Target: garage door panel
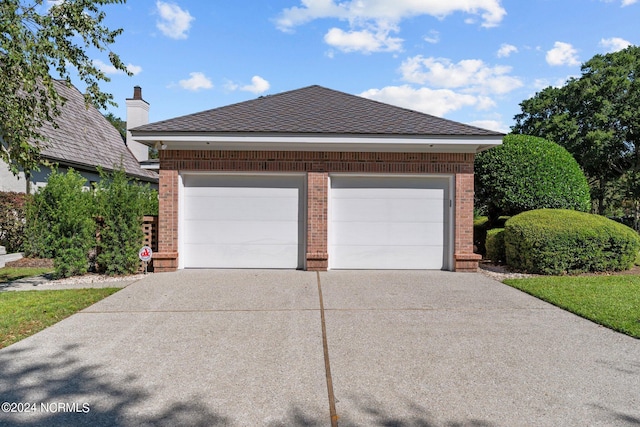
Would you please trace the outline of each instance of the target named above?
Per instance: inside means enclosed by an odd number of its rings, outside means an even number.
[[[331,268],[341,269],[441,269],[443,264],[443,246],[417,246],[413,247],[401,246],[348,246],[344,247],[340,246],[335,246],[331,255],[335,261]],[[389,256],[390,251],[392,253],[401,253],[403,258],[402,264],[399,264],[395,258]]]
[[[298,188],[299,184],[296,180],[292,180],[292,176],[276,175],[271,175],[265,174],[258,177],[255,175],[227,175],[195,174],[183,175],[183,184],[185,188],[194,191],[199,188],[209,189],[213,185],[220,188],[236,188],[242,191],[245,188],[266,188],[270,189],[285,188]]]
[[[187,196],[185,206],[185,220],[207,220],[211,221],[226,220],[251,221],[261,220],[265,221],[286,220],[298,221],[298,208],[299,204],[297,191],[285,198],[279,198],[277,203],[271,203],[275,198],[267,200],[246,197],[242,198],[238,197],[234,198],[219,198],[215,196],[207,197],[191,197]]]
[[[447,227],[449,211],[448,178],[384,176],[331,176],[330,232],[329,239],[330,267],[337,269],[440,269],[445,266]]]
[[[442,198],[438,201],[428,200],[415,198],[411,199],[385,199],[381,198],[361,199],[345,199],[334,199],[332,210],[336,218],[340,218],[343,221],[358,221],[379,222],[383,221],[402,222],[417,222],[424,221],[427,217],[431,221],[437,221],[442,222],[444,217],[444,211],[442,202]]]
[[[273,221],[260,223],[243,221],[217,221],[213,222],[205,221],[190,221],[187,227],[192,227],[201,231],[197,233],[191,233],[185,237],[184,244],[205,244],[209,242],[213,244],[235,244],[239,245],[246,244],[281,244],[286,245],[297,244],[298,238],[297,222],[282,222]]]
[[[190,262],[194,266],[206,266],[206,268],[271,268],[294,269],[298,267],[297,259],[298,245],[277,245],[273,246],[265,245],[224,245],[204,244],[202,245],[190,245],[185,248],[184,255]]]
[[[297,187],[291,188],[266,188],[261,186],[243,187],[220,187],[218,183],[216,183],[216,197],[220,199],[251,198],[267,198],[271,199],[278,198],[289,198],[296,194],[298,189]],[[196,188],[186,188],[185,193],[188,197],[210,197],[211,189],[213,187],[198,187]]]
[[[353,242],[357,245],[375,245],[380,246],[425,245],[425,242],[435,242],[441,246],[444,236],[442,223],[380,223],[376,224],[366,223],[342,222],[333,222],[333,233],[340,236],[337,242]],[[370,232],[373,226],[377,232],[374,233]]]
[[[220,175],[184,174],[183,179],[182,227],[181,256],[185,268],[298,268],[304,266],[304,175]]]
[[[383,198],[384,199],[412,199],[443,200],[444,189],[434,189],[424,188],[420,189],[410,188],[365,188],[355,187],[353,188],[346,188],[332,189],[332,198],[337,199],[351,199],[357,194],[357,198],[364,199],[370,198],[375,199]]]

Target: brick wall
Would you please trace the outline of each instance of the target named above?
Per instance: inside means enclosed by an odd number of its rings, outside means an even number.
[[[308,172],[307,193],[307,249],[306,253],[307,265],[307,270],[320,271],[327,270],[328,266],[327,231],[328,220],[328,213],[327,209],[328,201],[328,173],[324,172]]]
[[[455,176],[455,239],[454,246],[455,269],[461,271],[474,271],[479,261],[473,253],[473,171],[474,153],[392,153],[346,152],[265,151],[193,150],[176,151],[165,150],[160,152],[160,197],[159,252],[154,258],[155,271],[169,271],[177,268],[178,248],[178,172],[196,171],[239,172],[307,172],[307,268],[311,270],[326,270],[328,264],[327,231],[327,207],[328,173],[443,174]]]
[[[158,272],[173,271],[177,269],[178,265],[178,170],[161,170],[159,174],[159,208],[158,231],[158,252],[153,254],[154,269]]]
[[[478,263],[482,256],[473,253],[473,218],[474,196],[474,173],[461,173],[456,175],[455,180],[455,199],[456,201],[454,239],[455,237],[454,255],[455,271],[476,271],[478,267]]]

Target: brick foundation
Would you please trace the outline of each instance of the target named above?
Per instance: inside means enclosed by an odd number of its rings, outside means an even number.
[[[475,154],[469,153],[402,153],[267,151],[185,150],[161,150],[160,155],[160,206],[158,244],[158,253],[154,254],[154,265],[157,271],[170,271],[178,269],[178,172],[280,172],[284,173],[297,172],[307,174],[307,213],[306,270],[326,270],[328,266],[327,228],[328,180],[329,173],[359,173],[422,174],[455,176],[455,188],[452,195],[455,199],[454,230],[454,271],[475,271],[478,266],[479,257],[473,253],[473,166]]]

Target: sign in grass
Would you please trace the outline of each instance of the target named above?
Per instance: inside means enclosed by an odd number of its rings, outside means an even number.
[[[625,275],[599,276],[555,276],[520,279],[506,279],[504,283],[573,313],[604,326],[636,338],[640,338],[640,276]]]

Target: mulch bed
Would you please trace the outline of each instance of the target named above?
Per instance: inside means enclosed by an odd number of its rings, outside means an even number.
[[[28,258],[22,258],[16,261],[6,262],[6,267],[24,267],[45,268],[53,268],[53,259]]]

